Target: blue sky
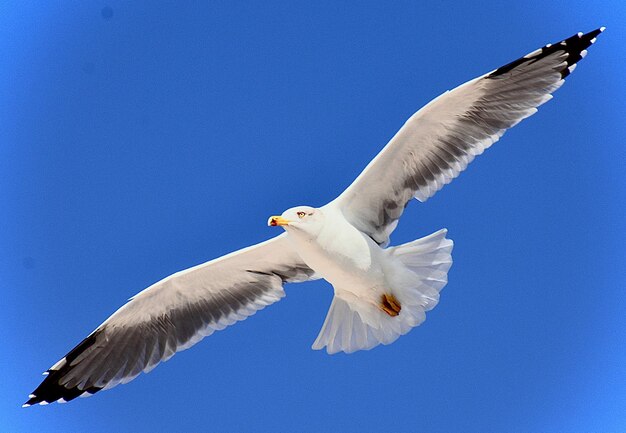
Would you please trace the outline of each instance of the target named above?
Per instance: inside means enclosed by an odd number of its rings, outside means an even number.
[[[3,391],[0,398],[0,430],[13,432],[110,431],[222,431],[621,432],[626,429],[625,268],[625,149],[626,76],[623,63],[626,9],[623,2],[418,2],[314,2],[85,2],[4,2],[0,8],[0,270]],[[548,43],[604,25],[608,28],[552,101],[515,128],[426,204],[411,203],[393,236],[396,245],[447,227],[456,244],[448,285],[425,323],[392,345],[350,355],[331,356],[310,349],[331,301],[332,289],[325,281],[288,286],[285,300],[214,336],[128,384],[70,404],[23,409],[19,407],[41,379],[40,375],[136,292],[169,274],[277,234],[265,225],[268,216],[297,204],[323,205],[343,190],[414,111],[444,91]]]

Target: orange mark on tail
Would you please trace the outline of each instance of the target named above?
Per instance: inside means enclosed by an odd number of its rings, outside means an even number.
[[[390,294],[383,294],[380,301],[379,308],[390,316],[393,317],[398,316],[401,310],[401,306],[397,299],[396,299],[394,295]]]

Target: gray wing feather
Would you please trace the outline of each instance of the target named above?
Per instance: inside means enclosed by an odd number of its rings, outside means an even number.
[[[79,396],[88,396],[102,389],[109,389],[121,383],[127,383],[143,372],[148,372],[161,362],[167,360],[177,352],[187,349],[205,337],[251,315],[285,296],[283,284],[287,282],[299,282],[315,278],[313,271],[304,264],[284,235],[175,274],[160,281],[136,295],[101,325],[75,348],[47,371],[47,377],[31,395],[25,405],[46,404],[55,401],[68,401]]]
[[[343,213],[349,221],[380,244],[386,245],[405,207],[413,197],[425,201],[464,170],[471,161],[498,140],[510,128],[537,111],[537,107],[551,99],[551,94],[559,88],[603,28],[586,34],[579,33],[557,44],[546,46],[500,68],[466,83],[440,96],[413,115],[351,185],[332,203],[341,207]]]

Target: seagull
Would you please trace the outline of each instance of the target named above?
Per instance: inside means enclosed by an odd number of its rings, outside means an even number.
[[[389,247],[389,239],[408,203],[414,198],[423,203],[463,171],[471,161],[498,140],[505,131],[536,112],[537,107],[548,101],[603,31],[603,27],[585,34],[579,33],[554,44],[549,44],[516,60],[440,95],[410,117],[397,133],[348,188],[331,202],[319,208],[299,205],[269,219],[268,225],[283,228],[285,232],[271,239],[171,275],[135,295],[45,373],[46,377],[23,406],[69,401],[126,383],[215,332],[244,319],[285,296],[283,285],[322,278],[333,284],[334,297],[313,349],[326,349],[329,354],[340,352],[349,353],[391,343],[425,321],[425,313],[437,305],[441,289],[446,285],[453,244],[444,229],[403,245]]]

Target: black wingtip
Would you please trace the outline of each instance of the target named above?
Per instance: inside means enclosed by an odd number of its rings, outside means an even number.
[[[586,56],[586,49],[596,41],[597,36],[605,30],[604,26],[584,34],[581,32],[554,44],[549,44],[544,47],[514,61],[497,69],[488,76],[488,78],[497,78],[513,70],[519,66],[528,63],[533,63],[549,55],[559,51],[563,51],[567,53],[566,64],[560,72],[562,79],[566,78],[574,69],[577,62]]]
[[[104,388],[98,387],[90,387],[85,389],[81,389],[76,386],[69,388],[59,384],[58,380],[63,375],[54,374],[50,374],[34,392],[26,402],[21,407],[29,407],[36,404],[45,405],[56,401],[61,402],[68,402],[86,393],[92,395]]]
[[[45,378],[39,386],[29,395],[29,399],[21,407],[28,407],[36,404],[43,405],[57,401],[62,402],[68,402],[86,393],[91,395],[103,389],[102,387],[91,386],[86,388],[80,388],[76,385],[71,387],[61,384],[60,382],[72,368],[72,363],[77,357],[94,344],[101,330],[97,330],[86,338],[66,355],[62,360],[46,372],[47,374]]]

